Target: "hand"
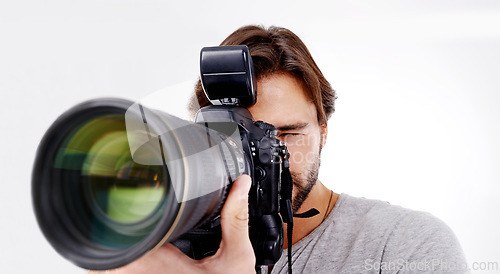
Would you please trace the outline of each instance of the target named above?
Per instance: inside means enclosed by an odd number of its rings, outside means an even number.
[[[255,255],[249,238],[248,223],[248,194],[251,183],[250,177],[246,175],[242,175],[234,182],[221,212],[222,241],[218,250],[215,255],[199,260],[193,260],[184,254],[171,244],[167,244],[154,251],[149,253],[137,260],[121,268],[109,272],[122,274],[131,273],[221,273],[236,273],[240,274],[249,273],[255,273]],[[98,273],[92,271],[88,273]]]

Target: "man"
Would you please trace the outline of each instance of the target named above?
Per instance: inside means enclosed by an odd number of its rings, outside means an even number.
[[[291,155],[290,163],[294,186],[292,207],[294,212],[299,213],[315,207],[321,214],[306,219],[294,218],[292,268],[297,273],[365,273],[426,272],[459,273],[464,272],[465,259],[459,244],[450,229],[440,221],[428,214],[409,210],[378,201],[352,197],[345,194],[337,194],[325,187],[318,179],[321,150],[327,139],[327,122],[334,110],[335,92],[318,68],[306,47],[298,37],[287,29],[275,27],[267,29],[256,26],[248,26],[239,29],[229,36],[221,45],[248,45],[254,61],[257,78],[258,99],[256,104],[248,108],[255,119],[271,123],[279,129],[278,137],[286,143]],[[166,245],[121,269],[116,273],[254,273],[255,258],[248,236],[248,195],[250,180],[248,176],[242,176],[235,181],[221,214],[222,238],[221,246],[215,255],[199,261],[192,260],[171,245]],[[199,82],[191,105],[203,107],[208,104]],[[286,251],[283,256],[272,269],[263,268],[264,272],[287,273]]]

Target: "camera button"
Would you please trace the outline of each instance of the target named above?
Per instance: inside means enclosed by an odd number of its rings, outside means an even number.
[[[256,170],[257,180],[260,181],[266,177],[266,173],[264,169],[260,167],[258,167],[254,170]]]

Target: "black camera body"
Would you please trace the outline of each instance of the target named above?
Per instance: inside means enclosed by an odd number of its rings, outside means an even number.
[[[201,52],[201,79],[206,96],[214,105],[203,107],[197,114],[195,122],[219,131],[229,137],[232,132],[224,132],[224,127],[219,125],[229,123],[237,124],[242,148],[252,181],[252,185],[249,194],[249,234],[256,257],[256,265],[274,265],[280,257],[283,249],[283,221],[280,212],[282,202],[286,206],[281,196],[282,190],[281,174],[284,169],[288,169],[288,162],[289,154],[284,143],[277,139],[277,130],[274,126],[261,121],[255,122],[249,111],[244,106],[253,105],[256,101],[255,78],[252,61],[247,46],[204,47]],[[221,237],[219,218],[215,219],[185,234],[172,243],[192,258],[199,259],[214,254],[218,249]],[[290,215],[285,207],[285,215]]]

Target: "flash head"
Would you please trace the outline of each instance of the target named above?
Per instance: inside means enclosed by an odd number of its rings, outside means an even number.
[[[256,92],[255,75],[253,63],[248,47],[244,45],[236,46],[205,47],[201,50],[200,57],[200,75],[201,81],[205,94],[212,104],[217,105],[235,105],[244,107],[252,105],[256,103]]]

